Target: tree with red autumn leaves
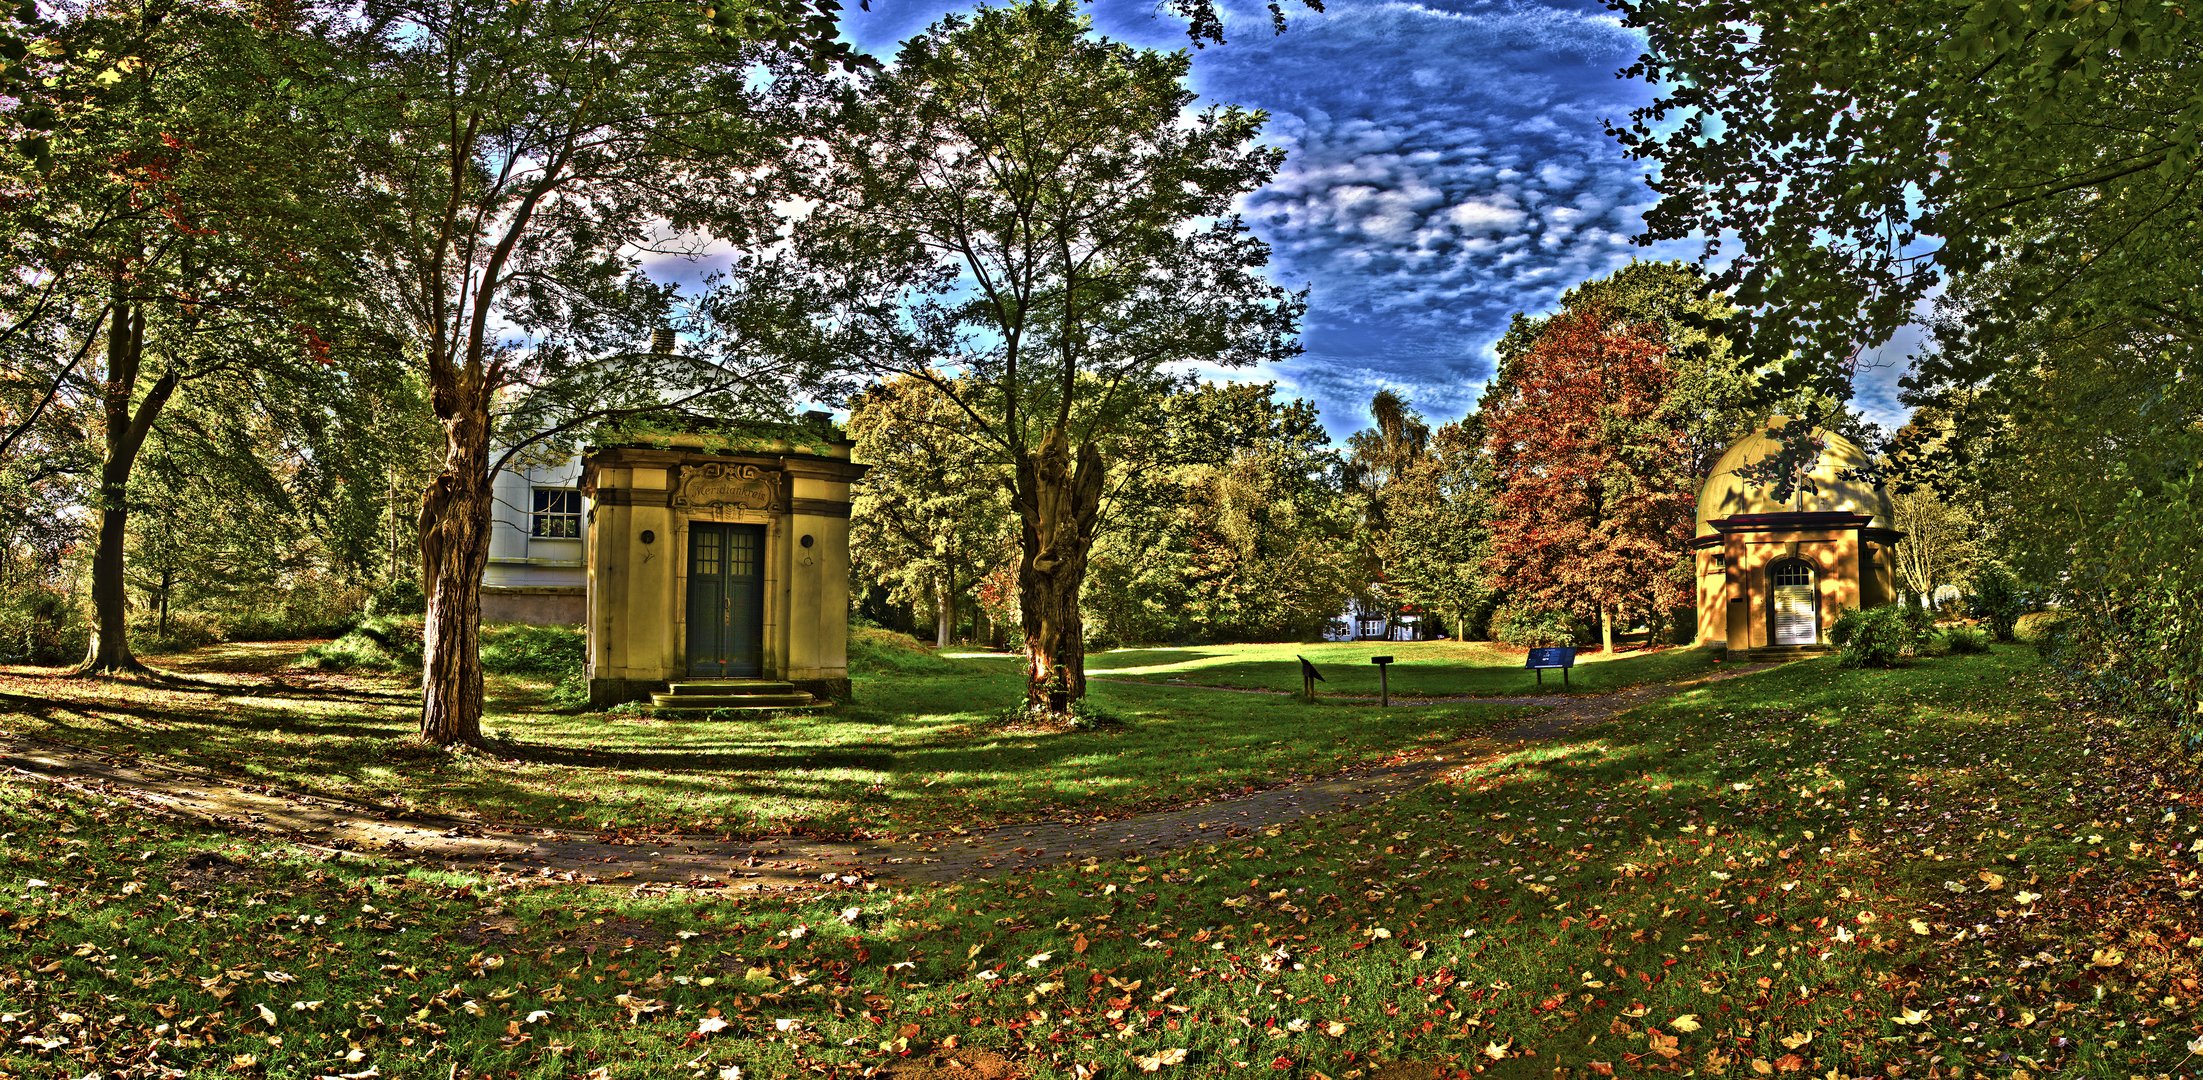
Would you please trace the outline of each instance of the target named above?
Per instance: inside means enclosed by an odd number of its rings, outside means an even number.
[[[1495,483],[1488,569],[1497,585],[1518,600],[1601,622],[1603,644],[1611,652],[1615,620],[1657,619],[1682,601],[1670,571],[1691,537],[1694,480],[1686,433],[1661,413],[1674,377],[1657,323],[1623,323],[1596,306],[1559,313],[1545,322],[1532,345],[1503,370],[1486,409],[1487,448]]]

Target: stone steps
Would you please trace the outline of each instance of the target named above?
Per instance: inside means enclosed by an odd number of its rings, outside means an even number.
[[[1840,650],[1830,644],[1822,643],[1811,645],[1765,646],[1745,651],[1742,657],[1748,662],[1778,662],[1834,654]]]
[[[679,680],[670,684],[667,691],[652,693],[651,698],[655,711],[677,713],[712,713],[723,712],[762,714],[795,711],[810,711],[827,707],[810,694],[785,681],[758,679]]]

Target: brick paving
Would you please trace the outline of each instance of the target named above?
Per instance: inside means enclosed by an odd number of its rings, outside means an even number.
[[[786,893],[867,882],[951,882],[1072,861],[1156,854],[1202,844],[1225,843],[1307,817],[1365,806],[1454,772],[1497,763],[1528,744],[1555,738],[1676,692],[1776,666],[1740,665],[1688,680],[1634,687],[1607,694],[1474,699],[1485,703],[1549,707],[1511,726],[1444,747],[1428,755],[1180,808],[1106,820],[1057,820],[1003,826],[918,841],[830,842],[798,837],[741,840],[681,835],[613,839],[587,831],[501,826],[449,818],[395,817],[381,808],[228,781],[72,746],[0,735],[0,768],[75,790],[240,831],[275,834],[333,857],[364,854],[505,875],[513,879],[623,886],[720,888],[749,893]]]

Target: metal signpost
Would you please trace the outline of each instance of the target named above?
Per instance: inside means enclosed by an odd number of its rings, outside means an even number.
[[[1313,664],[1302,657],[1296,655],[1296,659],[1299,661],[1304,682],[1304,691],[1305,699],[1312,704],[1315,699],[1315,683],[1327,680],[1317,671]]]

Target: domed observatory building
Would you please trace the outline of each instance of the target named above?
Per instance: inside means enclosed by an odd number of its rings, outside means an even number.
[[[1893,511],[1887,492],[1876,484],[1844,475],[1869,464],[1867,453],[1853,441],[1833,432],[1816,432],[1822,449],[1788,499],[1777,502],[1773,484],[1747,475],[1753,467],[1778,455],[1781,447],[1774,434],[1787,421],[1779,417],[1732,446],[1719,459],[1701,488],[1693,547],[1697,572],[1698,644],[1746,654],[1765,651],[1777,655],[1830,648],[1829,630],[1844,611],[1895,603],[1892,548],[1904,535],[1891,527]]]

